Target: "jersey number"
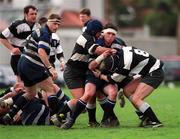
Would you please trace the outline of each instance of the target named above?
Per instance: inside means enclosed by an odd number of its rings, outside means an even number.
[[[134,53],[141,56],[148,58],[149,57],[149,53],[146,52],[142,50],[138,49],[133,49],[135,51],[132,52],[132,47],[128,47],[130,48],[126,47],[126,49],[124,49],[124,53],[126,53],[124,56],[124,69],[126,69],[130,70],[131,65],[133,60],[133,53]]]
[[[134,49],[134,51],[137,55],[141,55],[145,57],[149,57],[149,53],[146,52],[142,50],[138,49]]]

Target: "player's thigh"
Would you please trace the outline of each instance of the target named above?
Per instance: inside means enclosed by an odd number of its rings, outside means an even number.
[[[135,80],[131,80],[124,88],[123,86],[123,91],[124,95],[128,98],[129,97],[133,94],[134,94],[135,91],[141,80],[142,79],[133,79]]]
[[[77,88],[73,89],[69,89],[71,94],[72,94],[73,98],[74,98],[78,99],[82,97],[84,93],[84,88]]]
[[[51,77],[48,77],[48,78],[38,83],[37,86],[43,90],[48,93],[50,93],[54,94],[55,93],[53,83],[53,81]]]
[[[137,101],[140,100],[142,100],[148,96],[153,92],[154,88],[153,87],[142,82],[140,83],[139,84],[136,89],[133,95],[133,99]]]

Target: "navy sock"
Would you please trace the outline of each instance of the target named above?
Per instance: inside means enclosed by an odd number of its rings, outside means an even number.
[[[71,117],[75,122],[76,119],[86,107],[86,103],[79,99],[77,102],[75,110],[72,115]]]
[[[51,111],[51,113],[52,115],[58,112],[59,110],[59,104],[58,106],[59,101],[56,95],[52,95],[48,97],[48,101],[49,107]]]
[[[96,107],[91,109],[90,109],[86,107],[86,108],[88,112],[89,122],[96,122]]]
[[[145,116],[149,117],[150,120],[154,122],[160,122],[155,114],[151,108],[150,106],[144,113]]]

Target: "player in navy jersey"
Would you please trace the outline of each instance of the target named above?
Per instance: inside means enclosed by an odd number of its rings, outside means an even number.
[[[92,71],[88,70],[86,80],[86,84],[90,84],[91,86],[91,90],[94,91],[94,90],[97,91],[95,95],[87,104],[87,106],[86,106],[88,111],[94,111],[94,115],[93,115],[89,113],[89,125],[95,125],[96,122],[95,117],[95,98],[96,94],[101,97],[98,99],[103,110],[104,110],[104,114],[102,119],[101,122],[101,126],[109,127],[118,126],[119,124],[119,122],[115,114],[114,113],[113,108],[115,105],[117,93],[117,86],[113,84],[106,83],[105,81],[101,80],[93,75]],[[125,42],[124,41],[120,39],[117,42],[117,32],[118,30],[116,26],[111,23],[109,23],[105,25],[102,31],[102,33],[101,37],[95,42],[101,46],[108,48],[116,48],[121,49],[124,44],[125,46]],[[107,95],[107,99],[101,95],[100,95],[102,91]],[[92,94],[96,92],[93,92],[89,91],[90,94]],[[93,55],[92,60],[94,57]]]
[[[40,26],[37,22],[36,24],[37,13],[38,11],[36,7],[32,5],[27,5],[29,6],[24,7],[24,19],[20,20],[16,20],[11,23],[9,27],[8,26],[5,30],[4,29],[0,35],[0,42],[6,47],[10,50],[11,54],[11,59],[10,63],[14,73],[16,75],[17,79],[16,83],[21,83],[21,81],[18,75],[17,69],[17,65],[23,50],[25,43],[26,39],[32,32],[33,31],[41,27]]]
[[[52,14],[48,17],[48,21],[46,25],[42,28],[33,32],[27,39],[25,50],[20,59],[18,65],[18,72],[23,82],[24,82],[26,93],[18,99],[12,107],[9,113],[5,115],[4,120],[7,124],[9,124],[16,113],[25,105],[31,100],[35,97],[37,88],[40,88],[46,92],[47,92],[48,96],[48,104],[52,111],[57,111],[58,107],[58,99],[53,84],[53,80],[57,78],[57,73],[49,61],[50,50],[51,50],[52,33],[55,33],[59,27],[61,19],[58,14]]]
[[[104,80],[108,82],[115,83],[119,83],[123,81],[127,76],[141,75],[141,79],[137,86],[128,91],[124,92],[134,106],[139,112],[139,113],[145,117],[149,119],[149,124],[147,124],[143,127],[160,127],[163,125],[162,124],[158,119],[152,109],[148,103],[144,101],[144,97],[145,98],[152,93],[154,89],[155,89],[160,85],[164,78],[164,73],[162,69],[163,63],[158,59],[157,59],[148,53],[142,50],[138,49],[134,47],[123,47],[122,49],[118,50],[116,54],[115,55],[111,55],[106,58],[104,58],[108,55],[100,55],[101,59],[101,60],[98,61],[96,66],[94,65],[90,68],[95,70],[95,68],[99,66],[99,68],[102,73],[102,75],[98,70],[94,71],[94,74]],[[107,75],[103,74],[104,71],[110,71],[112,74]],[[131,87],[132,83],[130,83],[126,86]]]
[[[55,64],[56,58],[59,60],[60,64],[60,70],[63,71],[65,66],[65,62],[64,55],[62,47],[60,43],[60,39],[56,33],[52,33],[52,45],[50,55],[49,60],[53,67],[55,67],[54,62]],[[41,26],[42,27],[47,23],[48,19],[45,17],[41,17],[38,22]]]
[[[96,41],[96,43],[104,47],[111,48],[121,49],[122,47],[126,46],[126,44],[121,38],[117,38],[117,35],[118,29],[115,25],[111,23],[108,23],[104,26],[101,37]],[[110,108],[107,104],[109,103],[106,101],[112,101],[111,104],[113,101],[115,105],[116,100],[117,90],[117,88],[118,89],[116,85],[111,85],[113,84],[106,83],[103,86],[102,83],[98,83],[102,85],[100,86],[105,88],[103,89],[106,89],[105,94],[109,97],[102,97],[101,95],[100,99],[98,99],[100,103],[102,108],[105,109],[106,105],[108,106],[108,110]],[[106,109],[103,116],[103,117],[101,121],[102,126],[113,126],[120,125],[117,123],[119,123],[117,118],[114,113],[112,109],[111,113],[112,111],[111,115],[110,112],[106,112]],[[123,96],[121,96],[120,102],[123,106],[125,102]],[[101,82],[103,81],[97,78],[93,80],[96,81]],[[112,88],[114,88],[113,90],[116,90],[113,94],[112,92]],[[129,83],[129,80],[126,80],[126,82],[128,81]],[[109,84],[109,87],[111,88],[108,88],[108,84]],[[107,98],[111,98],[110,100]],[[97,84],[96,82],[95,86]],[[109,116],[106,115],[108,114]]]

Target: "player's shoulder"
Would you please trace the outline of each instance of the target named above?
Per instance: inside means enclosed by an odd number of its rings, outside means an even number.
[[[17,19],[13,21],[10,25],[11,26],[18,26],[18,25],[26,23],[25,20],[21,19]]]

